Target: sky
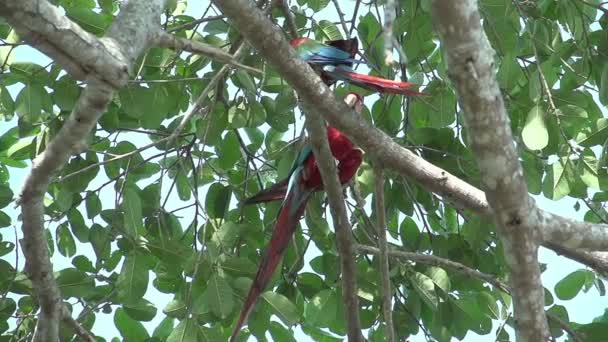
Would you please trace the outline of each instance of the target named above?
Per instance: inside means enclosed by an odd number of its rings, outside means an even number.
[[[570,273],[585,267],[578,263],[558,256],[550,250],[542,248],[539,254],[539,262],[547,264],[547,269],[542,275],[543,285],[553,293],[556,303],[566,305],[572,322],[587,323],[597,316],[601,315],[608,306],[608,298],[600,296],[594,286],[586,293],[581,293],[572,300],[565,302],[560,301],[555,295],[553,290],[556,283]],[[577,201],[568,197],[556,202],[547,199],[542,196],[534,196],[538,206],[542,209],[568,217],[583,220],[584,211],[575,211],[574,206]],[[151,333],[163,317],[162,310],[167,303],[171,300],[172,296],[158,292],[152,285],[151,280],[145,298],[153,302],[158,310],[157,316],[150,322],[143,323]],[[99,314],[92,332],[108,339],[120,335],[113,325],[113,313],[109,315]],[[32,61],[45,66],[50,59],[40,53],[28,47],[21,47],[16,50],[15,61]],[[13,169],[10,170],[10,185],[14,193],[18,194],[29,169]],[[208,1],[196,0],[191,2],[185,13],[198,18],[203,7]],[[62,256],[56,251],[53,257],[53,262],[57,270],[72,266],[70,260]],[[478,336],[470,332],[466,335],[465,341],[488,341],[488,335]],[[0,122],[0,135],[16,125],[16,119],[8,122]],[[144,145],[149,141],[140,135],[133,134],[128,138],[138,145]],[[340,2],[343,12],[352,13],[354,1],[349,0]],[[112,188],[110,187],[101,194],[102,201],[113,202]],[[334,8],[331,4],[321,13],[332,19],[337,20]],[[78,254],[93,255],[89,245],[78,245]],[[17,217],[18,211],[11,207],[4,210],[13,218],[13,224],[18,225]],[[311,341],[313,340],[296,328],[296,337],[298,341]],[[105,174],[101,171],[99,176],[95,179],[90,187],[95,187],[105,181]],[[311,247],[305,259],[310,260],[320,253],[311,243]],[[11,264],[15,264],[15,256],[13,252],[2,257]],[[9,229],[2,230],[3,239],[12,239]],[[424,336],[417,336],[409,339],[414,342],[425,341]],[[13,86],[9,88],[14,99],[19,89]],[[175,208],[179,207],[179,200],[176,196],[170,200],[175,203]],[[183,212],[184,222],[189,223],[187,212]],[[493,334],[500,322],[494,322]],[[18,237],[22,237],[19,229],[17,229]],[[372,102],[367,100],[369,109]],[[146,154],[154,154],[151,150]],[[54,225],[51,230],[54,234]],[[116,270],[121,270],[119,265]],[[24,260],[21,254],[20,260]],[[23,265],[21,261],[20,270]]]

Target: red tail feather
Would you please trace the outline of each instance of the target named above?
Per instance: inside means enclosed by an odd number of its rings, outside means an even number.
[[[422,93],[414,90],[410,90],[410,88],[417,87],[418,85],[406,82],[402,82],[389,80],[378,77],[362,74],[347,70],[343,68],[337,68],[333,67],[331,68],[325,68],[324,73],[330,77],[343,80],[359,87],[375,91],[396,94],[411,96],[428,96],[428,94]]]
[[[267,286],[290,241],[292,236],[296,229],[300,218],[303,215],[309,195],[313,192],[302,189],[299,196],[305,196],[301,199],[294,198],[294,193],[290,193],[280,211],[270,242],[246,299],[237,324],[229,341],[234,342],[238,334],[254,307],[257,300],[261,293]],[[299,203],[299,206],[294,211],[291,207],[293,203]]]

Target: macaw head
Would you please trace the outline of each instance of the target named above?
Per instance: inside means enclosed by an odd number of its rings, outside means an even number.
[[[363,96],[355,92],[350,92],[345,96],[344,100],[348,106],[354,110],[358,113],[362,111],[364,104],[363,100]]]

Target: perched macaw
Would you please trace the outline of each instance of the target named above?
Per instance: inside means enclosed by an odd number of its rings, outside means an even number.
[[[231,342],[235,341],[237,336],[252,310],[258,297],[268,284],[304,212],[307,201],[312,193],[323,188],[320,172],[310,145],[306,144],[295,161],[289,176],[284,180],[248,199],[243,203],[248,204],[284,199],[277,220],[276,225],[269,244],[250,289],[236,326],[230,339]],[[346,183],[354,176],[362,161],[362,151],[354,147],[352,142],[335,128],[328,126],[327,130],[328,140],[332,154],[338,162],[338,168],[339,178],[342,184]],[[356,111],[360,112],[363,105],[361,96],[355,93],[349,93],[344,100]]]
[[[335,83],[338,79],[368,90],[380,92],[413,96],[422,96],[427,94],[410,89],[419,86],[411,83],[388,80],[378,77],[356,73],[352,68],[353,64],[363,62],[354,58],[358,50],[358,42],[356,38],[345,40],[340,40],[330,41],[326,44],[308,38],[300,37],[291,40],[290,44],[297,52],[300,58],[307,62],[320,74],[323,81],[328,85]]]

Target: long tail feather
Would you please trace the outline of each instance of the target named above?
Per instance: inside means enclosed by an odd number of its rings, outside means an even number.
[[[245,205],[254,204],[284,199],[287,189],[289,178],[286,178],[278,182],[268,188],[262,190],[256,194],[244,200],[243,203]]]
[[[260,265],[246,299],[238,321],[233,331],[230,342],[234,342],[243,325],[245,324],[249,315],[253,309],[258,298],[269,282],[288,245],[291,238],[297,227],[300,218],[303,214],[308,199],[312,191],[304,189],[298,189],[289,193],[280,211],[275,228],[272,235],[271,240]],[[298,187],[301,185],[294,185]]]
[[[410,89],[418,86],[418,85],[406,82],[393,81],[377,77],[357,73],[345,68],[330,66],[325,66],[323,69],[324,74],[334,79],[344,81],[349,83],[369,90],[381,92],[411,96],[429,96],[427,94]]]

